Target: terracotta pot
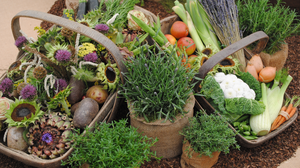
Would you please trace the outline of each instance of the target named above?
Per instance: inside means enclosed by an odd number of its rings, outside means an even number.
[[[219,156],[220,152],[214,152],[212,153],[213,157],[205,156],[206,155],[199,156],[200,154],[195,152],[190,145],[190,144],[187,140],[185,144],[183,144],[182,149],[181,162],[180,160],[181,166],[183,168],[210,168],[215,164],[217,163]],[[191,153],[191,158],[189,157],[188,153]]]
[[[176,118],[174,123],[167,121],[163,123],[163,120],[157,120],[153,122],[147,123],[143,117],[135,117],[134,113],[131,108],[129,108],[130,114],[130,122],[131,126],[138,128],[137,131],[148,137],[154,138],[158,138],[158,142],[155,143],[150,149],[151,151],[155,151],[157,157],[170,158],[178,156],[182,153],[182,148],[183,136],[178,133],[184,128],[184,127],[188,125],[188,118],[193,117],[194,108],[195,102],[195,97],[192,95],[186,102],[184,110],[189,112],[183,116],[180,113]]]

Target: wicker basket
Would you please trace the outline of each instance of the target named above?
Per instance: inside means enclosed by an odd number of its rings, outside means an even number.
[[[99,43],[105,47],[112,55],[116,62],[117,66],[122,73],[127,71],[123,63],[123,57],[114,43],[104,35],[95,30],[76,22],[72,21],[53,15],[37,11],[25,10],[27,11],[22,11],[15,15],[12,20],[12,30],[14,38],[16,39],[21,36],[20,29],[19,18],[24,17],[32,18],[41,20],[49,22],[59,26],[64,27],[88,37]],[[50,160],[42,159],[18,150],[15,150],[6,146],[6,144],[2,142],[4,132],[1,132],[0,136],[1,140],[0,147],[0,152],[14,159],[22,162],[27,165],[43,168],[48,168],[61,167],[61,160],[66,160],[73,150],[71,147],[64,155],[54,159]],[[89,125],[89,127],[94,127],[95,123],[105,121],[112,120],[114,116],[112,114],[116,113],[118,105],[120,104],[120,99],[118,95],[118,90],[110,94],[102,106],[100,110],[96,116]],[[25,56],[24,52],[21,49],[16,59],[18,60]],[[0,79],[1,81],[7,76],[4,73]],[[121,75],[121,81],[124,81]],[[85,132],[81,134],[84,136]]]
[[[216,65],[224,59],[234,53],[242,49],[244,50],[245,56],[249,60],[253,55],[261,52],[265,47],[269,38],[264,32],[260,31],[252,34],[242,39],[237,42],[232,44],[211,57],[200,67],[199,72],[196,76],[202,79],[204,79],[208,72]],[[240,145],[248,148],[252,148],[260,145],[274,137],[283,131],[293,123],[297,119],[298,113],[298,108],[296,114],[274,131],[264,136],[258,138],[254,140],[248,140],[239,134],[237,134],[236,138]],[[174,15],[161,20],[161,24],[162,30],[164,34],[168,33],[171,27],[174,22],[181,19],[176,15]],[[198,109],[202,106],[207,113],[213,113],[215,110],[205,98],[200,96],[196,96],[196,106]],[[257,41],[258,42],[255,48],[251,51],[246,48],[249,45]],[[195,92],[199,92],[199,86],[201,82],[200,80],[194,88]],[[230,128],[237,132],[232,125],[228,124]],[[286,92],[285,94],[285,98],[290,98]]]

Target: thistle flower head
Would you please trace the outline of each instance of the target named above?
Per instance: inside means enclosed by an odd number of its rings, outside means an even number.
[[[29,84],[27,85],[21,90],[20,94],[23,99],[33,99],[37,94],[36,88],[32,85]]]
[[[6,78],[1,82],[0,86],[0,90],[4,93],[10,93],[11,90],[12,92],[13,86],[13,82],[10,78]]]
[[[22,36],[20,36],[16,39],[15,44],[17,47],[21,47],[23,44],[24,43],[28,42],[27,41],[26,37]]]
[[[66,50],[57,50],[55,56],[56,60],[60,62],[68,62],[70,60],[71,56],[72,55],[70,51]]]
[[[99,24],[95,26],[95,29],[98,31],[103,33],[107,33],[109,29],[109,28],[110,27],[105,24]]]
[[[55,81],[54,87],[59,90],[58,91],[58,92],[65,89],[68,85],[67,81],[64,79],[59,79]]]
[[[92,52],[94,53],[90,53],[84,56],[84,60],[86,61],[93,62],[95,63],[97,60],[98,59],[97,54],[96,52]]]

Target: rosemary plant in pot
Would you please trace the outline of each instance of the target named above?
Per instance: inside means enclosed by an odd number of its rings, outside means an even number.
[[[226,155],[230,151],[229,147],[239,148],[240,147],[235,139],[236,133],[231,129],[227,126],[225,119],[213,114],[209,115],[201,111],[197,113],[196,112],[195,117],[189,119],[189,125],[184,128],[180,133],[180,134],[184,135],[184,143],[182,147],[181,164],[181,168],[191,167],[204,168],[208,168],[212,167],[216,163],[217,163],[220,152],[224,152]]]
[[[195,84],[191,83],[195,73],[193,70],[187,70],[185,66],[181,61],[174,50],[169,53],[165,53],[162,51],[155,53],[148,48],[143,48],[147,51],[138,55],[133,59],[125,63],[128,70],[124,75],[126,81],[124,85],[121,86],[121,94],[126,98],[130,112],[130,125],[138,128],[138,132],[140,132],[148,137],[158,138],[158,142],[156,142],[154,147],[150,147],[151,151],[155,151],[157,157],[168,158],[174,157],[180,155],[182,152],[182,144],[183,136],[178,133],[188,124],[188,118],[193,116],[193,108],[195,103],[195,99],[193,95],[193,88]]]

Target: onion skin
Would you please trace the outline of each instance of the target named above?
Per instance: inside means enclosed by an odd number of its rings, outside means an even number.
[[[260,71],[258,79],[261,82],[268,83],[274,80],[276,73],[276,67],[266,66],[268,67],[265,67]]]
[[[246,67],[245,72],[249,72],[257,81],[258,79],[258,74],[256,70],[254,65],[250,62],[249,61]]]
[[[249,61],[250,62],[253,64],[257,72],[258,73],[262,70],[264,66],[263,65],[262,59],[261,59],[260,55],[257,54],[253,56],[252,57]]]

